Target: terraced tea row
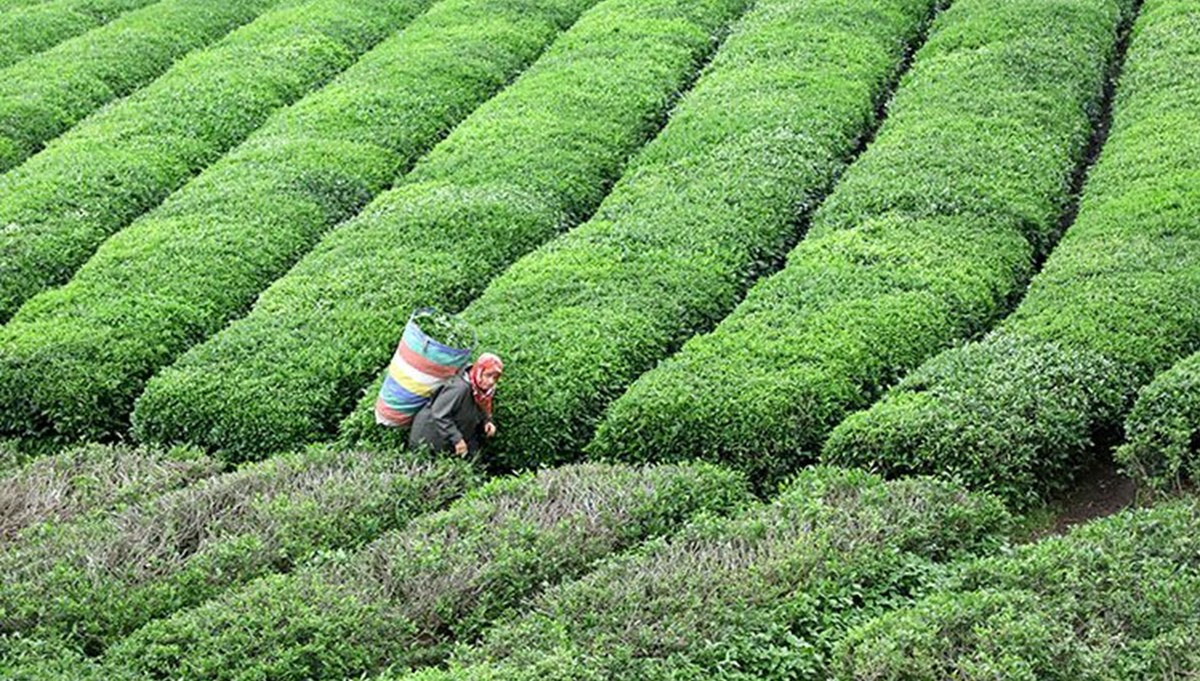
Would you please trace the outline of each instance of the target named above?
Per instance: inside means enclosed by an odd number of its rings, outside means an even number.
[[[1200,674],[1200,655],[1195,644],[1200,638],[1195,606],[1200,596],[1200,507],[1194,499],[1126,513],[1086,525],[1073,533],[1020,548],[1012,555],[985,558],[964,567],[951,583],[912,606],[859,626],[847,636],[835,652],[837,678],[894,681],[905,679],[1037,679],[1047,681],[1139,681],[1147,679],[1188,679]]]
[[[1115,452],[1115,458],[1137,482],[1147,496],[1180,490],[1200,481],[1200,380],[1200,354],[1193,354],[1159,375],[1148,385],[1141,389],[1125,423],[1126,442]]]
[[[651,538],[668,535],[696,514],[724,514],[749,504],[748,487],[741,476],[705,465],[635,469],[590,464],[495,480],[441,512],[419,518],[404,529],[387,534],[354,556],[294,574],[261,580],[204,606],[152,624],[111,649],[101,663],[115,675],[125,671],[149,678],[228,679],[232,678],[315,679],[360,678],[388,665],[397,670],[440,662],[455,641],[472,641],[496,621],[504,619],[525,599],[551,585],[584,574],[594,562]]]
[[[639,679],[647,681],[828,679],[830,648],[854,624],[908,602],[942,578],[953,560],[996,548],[1009,518],[997,498],[969,495],[953,485],[926,479],[889,482],[857,471],[818,468],[805,471],[771,504],[757,506],[737,517],[695,523],[675,536],[609,561],[580,580],[549,589],[514,620],[491,628],[478,646],[458,650],[449,671],[386,674],[383,678],[427,681],[457,679],[476,681]]]
[[[6,429],[52,432],[60,437],[100,437],[124,430],[134,400],[148,376],[189,346],[217,330],[316,241],[329,226],[357,211],[461,118],[526,65],[592,1],[518,2],[497,5],[475,0],[451,0],[435,7],[396,37],[377,48],[334,83],[275,115],[252,138],[135,224],[107,241],[69,284],[36,297],[0,331],[0,374],[6,381],[0,397],[8,415],[0,421]],[[174,424],[181,438],[203,440],[200,430],[183,422]],[[376,15],[397,18],[393,11],[417,5],[383,2]],[[207,402],[224,410],[240,401],[227,393]],[[342,3],[321,2],[336,26]]]
[[[1071,179],[1082,164],[1112,64],[1119,31],[1133,4],[1128,0],[961,0],[939,17],[888,107],[888,117],[873,143],[848,171],[813,219],[808,235],[789,255],[785,269],[758,284],[713,332],[687,342],[680,352],[643,376],[607,411],[588,450],[590,454],[632,460],[708,457],[746,470],[766,488],[816,457],[826,436],[849,412],[868,406],[887,385],[947,345],[987,329],[1023,291],[1036,259],[1050,248],[1071,198]]]
[[[388,358],[410,310],[431,304],[452,310],[462,306],[507,264],[561,230],[578,223],[593,211],[630,156],[656,129],[680,90],[686,88],[727,24],[742,10],[743,0],[609,0],[591,10],[518,80],[462,123],[390,191],[379,196],[359,217],[335,229],[286,275],[261,294],[252,311],[152,380],[135,406],[135,434],[144,440],[200,442],[240,457],[289,448],[328,435],[359,394],[357,390]],[[222,261],[213,257],[186,288],[188,300],[212,300],[208,271]],[[150,334],[144,324],[129,340],[142,348],[147,337],[168,340],[180,326],[173,319]],[[141,358],[114,364],[152,368],[154,364]],[[464,35],[475,35],[477,25],[463,25]],[[493,3],[480,3],[481,11],[494,12]],[[80,362],[81,374],[92,373],[86,362]],[[513,13],[529,11],[516,2]]]
[[[113,510],[142,501],[211,476],[221,471],[221,463],[194,448],[183,447],[165,451],[150,448],[114,447],[84,444],[59,455],[44,457],[4,473],[0,478],[0,546],[17,539],[19,533],[32,526],[47,522],[64,522],[93,512]]]
[[[411,458],[310,449],[218,476],[113,513],[99,514],[76,523],[51,524],[0,551],[0,633],[34,637],[61,636],[91,655],[150,620],[205,601],[233,586],[270,573],[287,570],[323,550],[356,547],[415,516],[440,508],[476,483],[474,472],[462,461],[426,462]]]
[[[601,409],[641,373],[688,336],[717,322],[756,276],[766,270],[796,237],[796,217],[824,195],[874,121],[876,108],[935,6],[930,0],[763,0],[747,15],[690,94],[676,108],[666,129],[638,156],[591,220],[514,264],[463,312],[478,329],[481,346],[497,351],[510,362],[502,400],[497,400],[497,422],[504,424],[488,455],[504,466],[534,466],[574,456],[586,441]],[[373,435],[366,403],[344,427],[349,436]]]
[[[260,125],[275,110],[293,102],[349,66],[366,50],[398,29],[431,2],[424,0],[358,2],[351,9],[333,0],[288,3],[241,28],[213,48],[190,55],[149,86],[82,123],[29,162],[0,179],[0,223],[12,224],[1,235],[0,320],[9,317],[29,296],[68,279],[104,239],[152,207]],[[41,301],[32,304],[44,314],[48,306]]]
[[[1028,289],[1025,300],[1001,327],[982,341],[935,356],[868,411],[852,416],[835,430],[822,453],[826,461],[869,466],[895,474],[924,470],[957,475],[971,484],[995,490],[1018,506],[1035,503],[1046,495],[1070,486],[1074,473],[1102,446],[1115,440],[1135,392],[1158,372],[1200,347],[1200,308],[1189,303],[1200,298],[1200,122],[1195,115],[1200,93],[1200,8],[1181,0],[1145,0],[1116,95],[1112,132],[1086,184],[1078,218]]]
[[[108,23],[123,13],[146,6],[158,0],[54,0],[12,10],[0,15],[0,35],[4,36],[4,41],[0,43],[0,68],[6,67],[28,56],[45,50],[63,41]]]
[[[238,26],[249,21],[282,0],[241,0],[232,3],[219,0],[165,0],[126,14],[115,21],[63,43],[50,50],[0,70],[0,173],[12,168],[104,104],[124,96],[158,77],[179,57],[215,41]],[[7,300],[3,299],[1,319],[12,313]],[[0,187],[0,196],[6,196],[11,190]],[[6,215],[1,221],[6,225],[12,217]]]

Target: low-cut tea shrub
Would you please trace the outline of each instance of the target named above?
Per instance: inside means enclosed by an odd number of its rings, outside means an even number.
[[[1180,302],[1200,298],[1200,121],[1193,114],[1200,100],[1200,59],[1200,7],[1180,0],[1147,0],[1141,7],[1117,89],[1111,131],[1096,165],[1090,170],[1077,219],[1031,284],[1023,302],[998,329],[980,341],[933,357],[872,408],[849,417],[830,436],[822,455],[827,462],[867,466],[888,473],[954,473],[972,486],[995,490],[1017,506],[1030,505],[1068,487],[1076,472],[1119,437],[1121,423],[1138,389],[1179,359],[1200,348],[1200,307]]]
[[[105,665],[155,678],[182,677],[197,679],[270,678],[276,681],[355,678],[390,664],[396,669],[440,662],[453,642],[475,640],[486,627],[518,611],[523,600],[552,584],[584,573],[593,562],[652,537],[667,535],[697,513],[723,514],[748,505],[748,488],[743,477],[705,464],[638,469],[588,464],[496,480],[464,497],[447,510],[415,519],[407,528],[385,535],[354,556],[290,575],[267,578],[198,608],[149,625],[109,651]]]

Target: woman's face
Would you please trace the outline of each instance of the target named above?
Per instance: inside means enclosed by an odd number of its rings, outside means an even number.
[[[491,390],[495,385],[502,372],[496,368],[488,368],[481,372],[479,376],[480,387],[484,390]]]

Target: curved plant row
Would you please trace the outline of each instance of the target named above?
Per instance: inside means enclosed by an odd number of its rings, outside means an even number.
[[[313,448],[207,479],[114,513],[82,518],[79,522],[52,525],[35,534],[29,533],[0,552],[0,633],[33,638],[62,636],[91,656],[150,620],[202,602],[235,585],[271,573],[285,571],[320,551],[357,546],[417,515],[438,509],[475,484],[475,472],[461,460],[434,462],[362,452],[345,453]]]
[[[218,473],[222,467],[221,463],[194,448],[184,447],[167,450],[121,446],[83,445],[53,456],[40,458],[0,475],[0,546],[17,539],[19,533],[29,527],[50,521],[63,522],[96,511],[108,511],[134,504]]]
[[[1126,441],[1114,454],[1114,458],[1148,495],[1179,490],[1192,483],[1200,482],[1200,352],[1180,361],[1141,389],[1124,425]]]
[[[852,630],[836,648],[833,679],[887,681],[906,679],[1037,679],[1043,681],[1101,681],[1196,678],[1200,673],[1200,624],[1195,615],[1200,598],[1200,504],[1194,499],[1121,514],[1087,524],[1068,535],[1019,548],[1014,555],[982,559],[969,565],[943,589],[902,610],[887,614]]]
[[[1100,158],[1089,174],[1077,220],[1031,284],[1023,303],[997,330],[979,342],[945,352],[926,363],[869,410],[850,417],[833,432],[822,453],[826,461],[869,466],[894,474],[927,471],[958,475],[967,483],[996,491],[1016,505],[1030,504],[1067,486],[1077,469],[1118,433],[1136,390],[1169,365],[1200,347],[1200,307],[1189,303],[1200,298],[1200,120],[1194,114],[1200,103],[1200,6],[1180,0],[1146,0],[1137,22],[1115,100],[1113,126]]]
[[[698,513],[726,513],[748,505],[750,497],[744,477],[706,465],[633,469],[592,464],[541,471],[535,475],[495,480],[460,500],[447,510],[418,518],[405,529],[385,535],[355,555],[295,573],[263,579],[202,606],[150,624],[112,648],[100,662],[115,675],[130,671],[134,677],[206,679],[268,678],[278,680],[363,678],[389,664],[396,670],[439,663],[455,641],[472,641],[497,619],[506,619],[525,599],[552,584],[583,574],[595,561],[650,538],[668,534]]]
[[[723,29],[743,8],[744,0],[610,0],[592,9],[517,81],[465,120],[399,183],[352,221],[335,229],[307,257],[260,295],[254,309],[150,382],[133,415],[136,437],[156,441],[187,441],[226,450],[238,458],[286,448],[329,434],[358,397],[358,389],[388,360],[410,311],[431,304],[448,310],[460,308],[506,265],[562,229],[580,222],[596,207],[630,155],[655,130],[679,91],[687,86]],[[208,287],[206,268],[191,290]],[[143,333],[130,339],[136,343],[162,336]],[[469,36],[480,30],[473,22],[460,29]],[[481,12],[495,13],[494,3],[480,3]],[[527,11],[523,2],[510,5],[514,13]],[[429,35],[437,45],[445,36]]]
[[[109,235],[120,230],[260,126],[273,111],[296,100],[350,66],[363,52],[395,31],[432,2],[425,0],[355,2],[352,6],[332,0],[290,3],[263,15],[209,49],[188,55],[152,84],[80,124],[20,168],[0,178],[0,222],[15,225],[0,234],[0,320],[17,312],[19,305],[38,292],[67,280]],[[45,316],[47,304],[33,305]]]
[[[5,37],[0,44],[0,68],[6,67],[28,56],[45,50],[65,40],[110,22],[125,12],[141,8],[159,0],[53,0],[15,9],[0,15],[0,35]]]
[[[11,384],[3,400],[12,415],[6,427],[50,428],[61,437],[97,437],[124,430],[134,400],[149,376],[189,346],[215,332],[310,247],[328,227],[360,209],[452,125],[532,59],[591,0],[565,0],[549,3],[509,2],[505,10],[473,0],[453,0],[437,6],[325,88],[271,118],[252,138],[167,200],[165,204],[105,243],[70,283],[36,298],[0,332],[7,349],[0,352],[0,372]],[[224,410],[255,405],[219,388],[197,402],[192,396],[171,406]],[[173,439],[203,442],[207,433],[193,421],[170,422]],[[286,53],[278,51],[266,57],[276,70],[289,68]],[[331,19],[344,12],[341,2],[322,2]],[[270,396],[271,405],[289,409],[287,392]],[[266,426],[245,436],[257,443]],[[393,9],[417,4],[382,3]],[[212,386],[191,386],[193,395]],[[250,379],[262,385],[261,371]]]
[[[457,649],[449,671],[428,671],[406,676],[394,673],[383,677],[427,681],[456,679],[554,681],[611,679],[725,681],[827,679],[830,648],[850,626],[907,603],[939,582],[953,560],[995,549],[1007,528],[1008,516],[997,498],[969,495],[953,485],[925,478],[887,482],[861,471],[815,468],[804,471],[772,504],[757,506],[733,519],[712,519],[692,524],[672,537],[609,561],[580,580],[551,588],[532,602],[531,612],[488,630],[479,646]]]
[[[0,0],[0,12],[6,12],[11,10],[18,9],[47,2],[49,0]]]
[[[154,80],[184,54],[213,42],[236,27],[247,22],[282,0],[161,0],[0,71],[0,174],[37,152],[45,144],[106,103],[123,96]],[[10,303],[4,299],[0,320],[11,314]],[[0,198],[12,191],[5,186],[0,189]],[[6,224],[13,218],[7,214],[1,221]],[[0,282],[9,277],[0,269]]]
[[[517,262],[463,312],[478,329],[482,346],[506,358],[507,375],[497,405],[500,434],[488,455],[509,466],[535,465],[568,457],[585,444],[601,409],[633,380],[691,334],[709,327],[733,306],[739,296],[795,240],[797,217],[824,195],[874,121],[876,108],[936,4],[930,0],[763,0],[745,17],[691,93],[676,108],[667,127],[636,159],[590,221]],[[348,434],[363,430],[370,412],[362,408],[344,427]]]
[[[1033,261],[1053,244],[1060,219],[1071,200],[1070,185],[1088,146],[1128,0],[960,0],[939,17],[888,107],[888,116],[872,144],[850,168],[815,216],[806,238],[789,255],[784,269],[753,287],[743,302],[710,334],[693,338],[674,356],[641,377],[604,415],[589,453],[631,460],[706,457],[743,468],[765,488],[816,456],[826,435],[848,412],[868,406],[884,386],[952,342],[984,331],[1012,303],[1032,274]]]

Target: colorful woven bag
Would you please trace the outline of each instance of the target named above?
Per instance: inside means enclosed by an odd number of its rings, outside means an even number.
[[[400,342],[392,358],[375,404],[375,417],[378,424],[391,427],[408,427],[419,410],[426,404],[441,385],[465,367],[474,348],[455,348],[437,341],[424,332],[418,323],[421,318],[439,314],[430,307],[415,311],[407,322]]]

